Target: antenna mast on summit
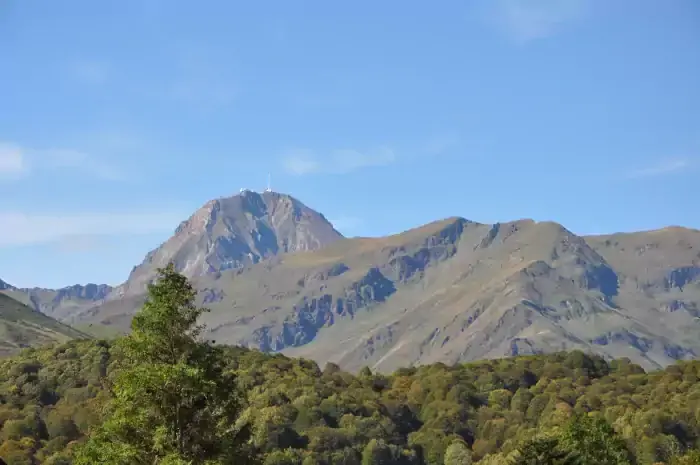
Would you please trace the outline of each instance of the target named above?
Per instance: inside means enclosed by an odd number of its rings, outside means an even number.
[[[266,188],[265,192],[272,192],[271,187],[271,176],[272,175],[268,174],[268,178],[267,189]]]

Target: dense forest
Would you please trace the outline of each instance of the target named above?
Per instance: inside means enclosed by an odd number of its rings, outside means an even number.
[[[579,352],[509,358],[450,366],[439,364],[402,369],[388,376],[363,369],[355,376],[330,363],[321,369],[313,362],[234,347],[221,347],[200,339],[196,320],[203,309],[194,308],[194,293],[184,277],[167,267],[150,290],[149,300],[134,320],[131,334],[114,341],[73,341],[59,346],[26,350],[17,356],[0,360],[0,456],[8,465],[51,464],[186,464],[341,465],[400,464],[412,465],[515,464],[700,464],[700,362],[684,362],[650,374],[625,359],[611,361]]]

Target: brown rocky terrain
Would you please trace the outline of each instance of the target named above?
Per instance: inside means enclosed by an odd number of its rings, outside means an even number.
[[[147,255],[142,263],[134,268],[125,283],[115,288],[105,285],[77,285],[59,289],[27,288],[19,289],[6,284],[0,290],[20,301],[46,314],[63,321],[78,322],[83,318],[83,312],[94,313],[96,305],[104,305],[108,307],[118,301],[119,305],[134,298],[138,299],[156,274],[156,269],[172,261],[180,272],[191,278],[216,271],[239,268],[281,253],[317,249],[342,237],[324,217],[290,196],[273,192],[257,193],[248,190],[240,195],[210,201],[179,225],[170,239]]]
[[[0,288],[6,294],[32,308],[57,319],[61,320],[87,307],[91,307],[103,301],[114,288],[103,284],[88,284],[86,285],[75,285],[59,289],[31,288],[16,288],[7,284],[4,289]]]
[[[117,288],[109,298],[113,299],[143,292],[147,283],[151,281],[157,269],[173,261],[178,270],[190,278],[229,269],[235,269],[257,263],[266,258],[283,253],[318,249],[342,237],[324,217],[290,196],[271,192],[259,193],[247,191],[239,195],[210,201],[197,211],[187,220],[180,224],[171,238],[158,248],[148,254],[142,264],[133,269],[125,284]]]
[[[173,237],[146,257],[123,285],[92,302],[86,300],[70,308],[60,305],[52,311],[71,324],[94,324],[126,331],[133,312],[143,303],[145,286],[157,268],[172,260],[198,287],[203,304],[212,310],[204,320],[216,342],[238,344],[312,358],[320,362],[333,361],[352,370],[365,365],[387,372],[400,366],[441,361],[445,363],[578,348],[612,357],[626,356],[650,369],[700,355],[700,231],[682,228],[581,238],[556,223],[526,220],[490,225],[453,217],[388,237],[344,239],[322,216],[290,197],[278,193],[250,193],[210,202],[179,226]]]

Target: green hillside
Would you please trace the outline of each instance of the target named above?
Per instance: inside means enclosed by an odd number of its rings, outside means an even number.
[[[89,336],[36,311],[4,294],[0,293],[0,357],[15,353],[23,348],[39,346],[59,342],[64,342],[76,338],[85,338]]]
[[[464,440],[474,460],[487,464],[506,463],[504,458],[537,433],[560,430],[576,412],[590,412],[605,418],[624,440],[637,463],[644,465],[671,459],[698,445],[700,433],[700,362],[684,362],[650,374],[626,360],[607,361],[578,352],[519,357],[466,364],[450,367],[440,364],[400,370],[389,376],[373,374],[366,370],[355,376],[329,364],[322,370],[312,361],[227,347],[227,358],[247,401],[242,416],[251,419],[255,433],[253,440],[268,464],[361,464],[362,454],[372,439],[380,439],[396,457],[387,463],[443,465],[446,448],[456,440]],[[0,439],[0,455],[9,465],[30,463],[63,464],[76,440],[80,441],[91,426],[101,424],[99,412],[106,396],[101,386],[101,375],[112,371],[114,357],[110,343],[95,341],[72,341],[58,347],[28,350],[0,362]]]
[[[354,375],[329,362],[321,369],[315,361],[230,346],[218,346],[212,340],[199,338],[198,318],[206,311],[194,305],[196,292],[187,279],[168,266],[149,290],[149,299],[133,320],[132,333],[115,340],[73,340],[58,346],[28,349],[0,361],[0,456],[8,465],[90,465],[95,464],[248,465],[537,465],[698,465],[700,458],[700,361],[682,361],[652,373],[624,358],[607,361],[601,356],[577,351],[522,356],[451,365],[433,363],[384,374],[364,368]],[[25,308],[6,300],[7,319],[17,325],[32,326]]]

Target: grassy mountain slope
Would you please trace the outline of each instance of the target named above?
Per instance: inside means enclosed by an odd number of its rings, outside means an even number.
[[[63,342],[73,339],[87,338],[85,334],[61,323],[3,294],[0,294],[0,357],[14,353],[23,348],[32,347],[58,342]]]
[[[681,311],[670,314],[662,303],[664,294],[648,295],[645,290],[629,284],[628,275],[618,276],[618,272],[583,239],[555,224],[525,221],[493,226],[468,224],[457,241],[442,247],[420,247],[424,244],[438,243],[430,236],[411,246],[405,245],[387,254],[395,256],[390,260],[367,260],[375,264],[384,261],[385,275],[399,290],[349,324],[327,325],[309,345],[294,344],[286,353],[334,361],[355,368],[366,364],[378,369],[389,370],[408,363],[454,362],[510,355],[540,353],[575,348],[593,351],[609,357],[627,356],[646,367],[664,366],[674,360],[692,358],[700,353],[700,325],[693,312]],[[690,256],[679,254],[677,263],[658,262],[658,276],[670,276],[678,269],[693,266]],[[700,300],[695,293],[700,287],[698,279],[685,283],[686,305],[690,307]],[[419,279],[414,275],[407,280],[400,274],[411,273],[416,260],[426,264],[418,267]],[[678,282],[666,284],[667,294],[678,294]],[[690,234],[696,251],[700,246],[700,234]],[[296,315],[304,315],[310,309],[296,304]],[[319,296],[328,295],[326,283]],[[289,323],[275,326],[289,330]]]
[[[4,290],[64,322],[100,334],[114,334],[128,330],[132,315],[145,300],[145,285],[154,277],[155,269],[171,260],[201,291],[201,303],[213,309],[205,318],[216,341],[310,357],[320,362],[334,361],[351,370],[366,365],[385,371],[400,366],[440,361],[448,363],[521,354],[535,354],[576,348],[612,357],[626,356],[649,369],[700,356],[700,231],[674,227],[656,231],[580,238],[557,223],[526,220],[490,225],[453,217],[388,237],[344,239],[323,216],[283,193],[248,193],[209,202],[178,227],[174,236],[149,254],[121,287],[106,289],[54,294],[59,291]]]
[[[657,232],[617,236],[618,245],[604,237],[582,238],[554,223],[525,220],[495,225],[478,224],[459,218],[450,218],[386,238],[341,239],[316,251],[278,255],[238,270],[227,270],[193,278],[204,304],[213,310],[205,319],[214,340],[312,358],[322,363],[330,360],[352,370],[365,365],[386,372],[405,365],[440,361],[449,363],[522,354],[537,354],[569,349],[592,351],[608,357],[628,357],[648,368],[664,366],[676,360],[693,358],[700,353],[700,322],[695,317],[700,275],[692,274],[697,261],[687,250],[700,250],[700,232],[689,230],[669,231],[669,238],[655,246]],[[143,294],[109,302],[79,316],[82,323],[105,324],[126,330],[134,310],[143,302]]]

